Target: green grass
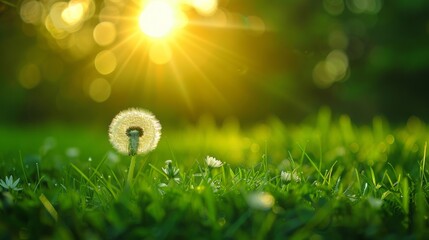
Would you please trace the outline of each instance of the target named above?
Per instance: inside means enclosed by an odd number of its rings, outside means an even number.
[[[333,118],[328,109],[322,109],[315,118],[299,125],[285,124],[274,117],[265,123],[243,128],[233,118],[218,126],[209,118],[204,118],[195,126],[179,127],[165,126],[158,149],[145,156],[138,156],[133,181],[126,185],[130,157],[116,155],[108,142],[107,132],[80,128],[65,128],[48,126],[36,128],[0,128],[0,177],[13,176],[14,180],[20,177],[19,191],[2,189],[0,196],[0,239],[48,238],[68,239],[286,239],[354,238],[387,239],[422,238],[429,233],[428,206],[429,189],[426,156],[429,131],[424,123],[413,117],[405,125],[393,127],[384,119],[376,117],[371,125],[357,126],[345,115]],[[213,156],[225,163],[221,168],[208,168],[203,159],[208,155]],[[281,171],[290,173],[290,181],[281,178]],[[167,159],[173,160],[171,165],[164,164]]]

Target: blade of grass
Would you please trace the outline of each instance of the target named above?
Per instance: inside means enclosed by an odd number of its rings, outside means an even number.
[[[163,176],[168,180],[168,176],[162,171],[157,168],[153,165],[149,163],[148,165],[155,171],[162,175]]]
[[[44,176],[43,176],[37,180],[39,181],[37,182],[33,191],[33,192],[37,192],[36,191],[41,182],[44,178]]]
[[[119,180],[115,173],[112,169],[109,168],[109,169],[115,180],[118,185],[121,186],[122,184]]]
[[[99,194],[97,186],[82,172],[79,168],[72,163],[69,164],[73,167],[71,168],[74,168],[81,176],[81,177],[87,181],[90,186],[91,184],[91,186],[97,194]]]
[[[17,6],[18,5],[14,5],[16,4],[3,0],[0,0],[0,2],[8,6],[16,8]]]
[[[19,154],[21,166],[24,176],[26,182],[28,185],[28,180],[26,172],[24,166],[22,156],[21,151],[19,151]]]
[[[402,204],[404,211],[406,214],[407,216],[409,213],[409,205],[410,199],[409,192],[410,194],[409,189],[408,179],[406,176],[402,182]]]
[[[355,168],[355,172],[357,180],[357,182],[360,192],[362,193],[361,187],[361,183],[359,174],[357,168]]]
[[[325,177],[320,170],[313,160],[311,158],[300,145],[298,145],[301,150],[303,151],[303,155],[309,160],[311,164],[315,169],[319,175],[321,178],[322,176],[324,183],[326,180],[326,178]]]
[[[102,164],[106,161],[107,157],[107,154],[106,156],[102,158],[102,159],[97,166],[93,171],[93,172],[89,178],[92,179],[95,174],[99,172],[98,171]]]
[[[101,173],[97,172],[97,176],[98,176],[101,183],[108,191],[112,196],[113,198],[117,199],[117,193],[116,195],[117,190],[116,188],[116,193],[112,187],[112,184],[109,183],[106,178],[103,177]]]
[[[51,203],[46,197],[43,193],[39,196],[39,200],[40,200],[47,211],[57,223],[58,220],[58,213],[55,209]]]
[[[423,158],[420,165],[420,179],[421,187],[423,187],[423,182],[425,181],[426,183],[425,166],[426,158],[427,146],[427,142],[426,140],[424,147]]]

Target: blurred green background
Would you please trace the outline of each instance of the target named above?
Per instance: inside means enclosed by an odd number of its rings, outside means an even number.
[[[137,41],[128,39],[136,34],[133,20],[139,7],[137,1],[90,1],[92,7],[76,29],[63,32],[50,28],[46,18],[55,1],[41,1],[34,5],[34,1],[9,1],[15,8],[0,2],[0,122],[16,124],[48,122],[80,123],[106,126],[117,112],[128,107],[144,107],[155,113],[163,124],[176,124],[181,121],[196,121],[203,115],[210,115],[220,120],[233,115],[243,123],[251,123],[275,115],[287,122],[295,122],[316,114],[320,106],[328,106],[336,113],[348,113],[355,122],[367,122],[377,115],[383,115],[392,122],[403,122],[413,115],[425,120],[429,118],[427,90],[429,77],[429,0],[396,0],[392,1],[370,0],[219,0],[216,15],[202,17],[195,9],[188,7],[183,10],[189,18],[189,24],[182,30],[184,34],[170,39],[172,58],[167,64],[154,64],[148,59],[149,43],[140,33]],[[98,53],[107,49],[113,50],[117,57],[114,72],[101,74],[93,65]],[[92,40],[96,26],[102,21],[111,21],[116,29],[114,43],[98,44]],[[109,17],[106,9],[115,9],[122,18]],[[32,8],[31,15],[25,9]]]

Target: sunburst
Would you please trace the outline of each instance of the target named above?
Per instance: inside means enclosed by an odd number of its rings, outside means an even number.
[[[73,0],[68,4],[61,2],[51,5],[56,7],[56,13],[51,9],[47,11],[48,16],[39,16],[43,21],[30,19],[30,14],[21,16],[30,23],[42,22],[52,37],[59,44],[69,37],[78,39],[69,51],[73,54],[78,54],[82,49],[81,39],[74,36],[88,30],[92,33],[91,37],[99,47],[91,47],[97,51],[90,65],[94,74],[86,74],[94,79],[86,80],[86,90],[91,98],[98,102],[102,102],[108,99],[113,91],[124,97],[127,92],[129,97],[142,96],[144,100],[156,98],[157,101],[184,102],[189,111],[208,103],[210,108],[229,109],[229,104],[224,95],[224,91],[240,93],[239,84],[232,84],[234,76],[245,73],[248,68],[248,60],[231,50],[233,40],[232,31],[223,32],[218,29],[243,29],[259,33],[264,27],[260,18],[249,17],[229,12],[220,5],[217,0],[133,0],[127,1],[107,0],[98,8],[92,0]],[[33,0],[29,0],[28,9],[40,3]],[[94,25],[86,21],[97,17],[99,22]],[[104,85],[105,89],[98,88]],[[89,47],[85,51],[90,52]]]

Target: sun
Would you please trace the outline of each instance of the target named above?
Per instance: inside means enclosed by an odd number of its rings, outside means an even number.
[[[144,5],[143,10],[139,17],[139,26],[141,31],[148,36],[154,38],[163,38],[169,36],[173,32],[174,28],[178,25],[180,20],[178,16],[179,7],[172,2],[167,0],[151,0]]]

